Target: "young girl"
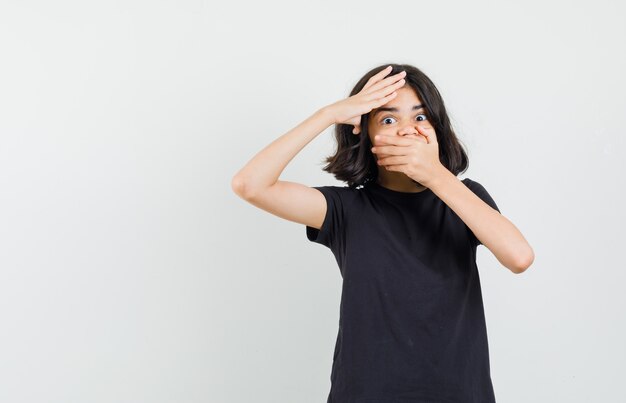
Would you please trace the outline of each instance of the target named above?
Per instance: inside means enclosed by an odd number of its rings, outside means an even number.
[[[477,245],[484,244],[513,274],[525,271],[534,260],[533,250],[516,227],[505,217],[484,187],[476,180],[456,178],[468,168],[468,159],[451,126],[442,98],[432,81],[420,70],[410,65],[395,65],[375,67],[359,80],[349,97],[322,108],[259,152],[232,180],[233,190],[246,201],[279,217],[305,225],[308,240],[327,246],[335,256],[343,279],[339,325],[334,353],[328,402],[353,403],[445,402],[482,403],[496,402],[490,371],[488,343],[476,254]],[[338,148],[324,169],[348,186],[311,186],[279,180],[280,174],[292,158],[317,135],[334,123]]]

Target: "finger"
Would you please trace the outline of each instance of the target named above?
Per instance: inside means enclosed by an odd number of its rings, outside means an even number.
[[[389,74],[392,70],[392,66],[388,66],[373,76],[367,81],[362,90],[362,91],[368,88],[376,82],[380,80]]]
[[[379,158],[376,162],[379,167],[384,167],[389,163],[388,161],[390,157],[387,157],[383,158]]]
[[[381,160],[384,160],[385,158],[392,157],[393,155],[385,153],[372,153],[375,157],[375,159],[376,163]]]
[[[381,98],[378,98],[371,101],[367,104],[370,111],[388,103],[391,100],[397,96],[397,92],[395,91]]]
[[[370,94],[365,94],[366,97],[371,99],[367,104],[367,106],[371,111],[379,107],[388,103],[389,101],[397,96],[397,89],[401,87],[405,84],[405,80],[402,79],[389,86],[383,88]]]
[[[378,159],[376,163],[380,166],[399,165],[406,164],[407,160],[406,156],[389,156],[387,157]]]
[[[374,147],[372,147],[372,152],[380,158],[384,155],[405,155],[406,153],[406,147],[400,147],[392,145],[382,146],[384,145],[377,145]]]
[[[389,171],[398,171],[402,170],[408,166],[408,165],[405,160],[403,160],[397,159],[401,157],[388,157],[390,158],[385,158],[385,160],[381,160],[378,166],[379,168],[383,168],[388,170]]]
[[[366,94],[377,98],[383,96],[392,91],[403,86],[406,81],[404,78],[407,72],[403,71],[396,74],[374,84],[363,92]]]
[[[376,146],[384,144],[400,146],[410,146],[415,144],[416,140],[415,136],[405,137],[394,135],[384,135],[378,134],[380,135],[376,135],[374,139],[376,143]]]
[[[387,171],[404,172],[408,166],[408,164],[397,164],[393,165],[385,165],[383,168],[387,170]]]
[[[423,128],[417,125],[418,131],[426,140],[428,144],[434,143],[436,144],[437,142],[436,133],[434,130],[428,129]]]
[[[371,93],[366,95],[366,97],[372,99],[374,102],[372,109],[377,108],[389,102],[390,98],[388,100],[389,95],[394,94],[393,97],[397,96],[397,90],[406,84],[406,81],[404,79],[400,79],[400,80],[394,83],[383,88],[381,88]]]
[[[412,143],[408,145],[410,146],[414,145],[415,142],[423,143],[424,144],[428,144],[428,142],[426,138],[420,133],[421,134],[410,135],[406,135],[402,138],[407,139],[412,141]]]

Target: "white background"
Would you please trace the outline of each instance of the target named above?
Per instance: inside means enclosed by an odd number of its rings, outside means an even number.
[[[608,1],[338,2],[74,1],[4,1],[0,5],[0,396],[1,402],[326,402],[339,310],[341,278],[331,251],[306,240],[304,226],[278,218],[239,199],[230,188],[231,178],[256,152],[325,105],[345,97],[365,71],[385,63],[410,63],[423,70],[440,89],[457,134],[469,150],[470,168],[464,175],[483,183],[502,211],[525,235],[536,253],[535,263],[522,275],[512,274],[482,245],[478,255],[490,346],[492,379],[498,402],[626,402],[623,384],[625,349],[624,185],[626,33],[624,2]],[[312,185],[341,185],[321,170],[324,158],[335,150],[330,127],[295,157],[280,178]]]

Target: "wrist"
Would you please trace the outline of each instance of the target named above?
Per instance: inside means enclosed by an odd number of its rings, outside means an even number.
[[[326,122],[327,122],[328,126],[333,125],[337,123],[334,114],[331,109],[330,106],[325,106],[321,108],[315,113],[319,116]]]
[[[451,179],[455,179],[457,177],[451,173],[446,167],[440,164],[435,175],[433,175],[426,185],[429,188],[434,191],[440,187],[440,186],[446,182]]]

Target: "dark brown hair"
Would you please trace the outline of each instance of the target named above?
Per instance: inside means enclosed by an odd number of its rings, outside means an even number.
[[[468,157],[460,141],[453,130],[442,97],[433,82],[420,69],[408,64],[385,64],[372,69],[361,78],[350,93],[350,97],[360,92],[371,77],[388,66],[392,65],[392,70],[386,77],[396,74],[404,70],[406,83],[413,89],[421,100],[426,112],[427,117],[436,132],[439,149],[439,157],[442,165],[455,175],[465,172],[469,165]],[[346,182],[351,187],[359,186],[376,179],[378,175],[378,166],[371,151],[372,144],[369,138],[368,129],[369,113],[361,116],[360,133],[356,135],[352,133],[353,126],[346,124],[337,124],[334,131],[337,147],[335,154],[325,158],[326,165],[323,170],[334,175],[336,179]]]

